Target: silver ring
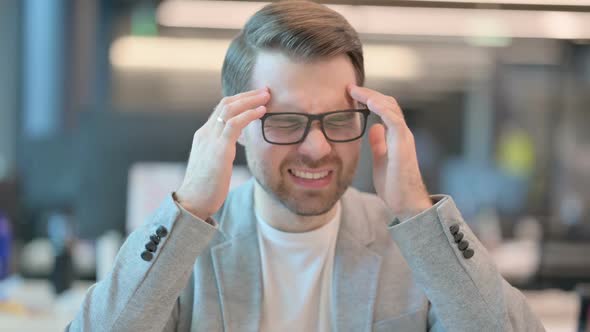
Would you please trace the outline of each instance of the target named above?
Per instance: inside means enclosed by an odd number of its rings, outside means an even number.
[[[226,122],[223,118],[220,117],[220,116],[215,119],[219,122],[223,123],[225,126]]]

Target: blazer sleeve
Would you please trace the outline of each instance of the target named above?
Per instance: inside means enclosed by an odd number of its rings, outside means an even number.
[[[170,331],[176,328],[178,313],[178,299],[190,278],[196,259],[207,246],[217,231],[215,226],[194,217],[179,207],[170,195],[147,222],[129,235],[119,251],[112,270],[107,277],[94,285],[87,291],[79,312],[71,323],[66,327],[66,331]],[[160,233],[160,240],[154,251],[150,253],[146,248],[146,244],[151,241],[150,237]]]
[[[423,289],[430,302],[429,321],[430,331],[487,331],[491,332],[532,331],[545,331],[540,321],[532,312],[523,295],[503,279],[485,248],[477,239],[458,211],[451,197],[442,195],[434,195],[433,199],[438,202],[431,208],[416,216],[403,222],[390,224],[389,231],[411,269],[416,280]]]

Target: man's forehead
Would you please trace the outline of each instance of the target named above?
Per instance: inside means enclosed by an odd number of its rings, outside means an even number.
[[[322,59],[317,59],[313,61],[297,61],[279,52],[263,52],[258,53],[252,76],[252,88],[269,87],[271,98],[267,105],[270,111],[279,111],[310,112],[314,113],[349,108],[354,105],[346,89],[347,84],[355,82],[355,75],[351,63],[345,55]]]
[[[270,88],[271,97],[267,106],[272,111],[286,111],[301,112],[305,113],[310,112],[323,112],[331,110],[335,110],[349,108],[353,105],[352,99],[346,95],[346,91],[344,89],[341,93],[337,93],[327,98],[324,95],[323,97],[303,95],[295,93],[294,94],[284,93],[276,93]]]

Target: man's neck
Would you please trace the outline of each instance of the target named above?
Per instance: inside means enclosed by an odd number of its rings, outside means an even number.
[[[298,215],[289,210],[268,193],[255,181],[254,190],[255,209],[258,215],[268,224],[275,229],[285,232],[299,233],[311,231],[321,227],[329,222],[334,217],[337,210],[336,205],[327,212],[321,215],[315,216],[304,216]]]

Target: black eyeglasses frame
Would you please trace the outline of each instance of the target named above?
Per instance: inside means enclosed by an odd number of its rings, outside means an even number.
[[[305,140],[310,131],[312,122],[316,120],[320,122],[320,128],[324,136],[329,142],[340,143],[344,143],[357,140],[363,136],[366,130],[368,117],[371,112],[370,110],[365,108],[366,109],[354,109],[340,110],[317,114],[312,114],[292,112],[286,112],[266,113],[260,118],[262,135],[265,141],[270,144],[279,145],[292,145],[301,143]],[[307,117],[308,120],[303,134],[301,139],[295,142],[285,143],[278,143],[270,141],[266,136],[264,129],[264,124],[267,118],[268,118],[274,115],[298,115]],[[364,125],[360,134],[355,138],[344,140],[333,140],[329,138],[325,131],[323,124],[323,118],[329,115],[337,113],[342,113],[345,112],[360,112],[364,117]]]

